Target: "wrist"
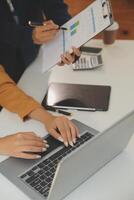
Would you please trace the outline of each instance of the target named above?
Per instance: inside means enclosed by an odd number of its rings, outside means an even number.
[[[3,154],[4,150],[3,149],[3,142],[4,140],[3,139],[5,138],[1,137],[0,140],[0,154]]]
[[[31,119],[34,119],[41,122],[41,123],[46,124],[50,121],[54,119],[56,117],[50,113],[43,108],[41,107],[39,108],[38,108],[30,113],[29,116]]]
[[[2,142],[2,138],[0,138],[0,155],[1,153]]]
[[[35,27],[32,32],[32,39],[34,44],[38,44],[39,46],[40,43],[36,37],[36,32]]]

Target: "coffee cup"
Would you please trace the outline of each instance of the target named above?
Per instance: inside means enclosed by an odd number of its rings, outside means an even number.
[[[119,24],[116,22],[113,23],[113,24],[106,29],[104,30],[103,35],[103,40],[104,44],[108,44],[109,45],[114,43],[116,39],[117,33],[119,28]]]

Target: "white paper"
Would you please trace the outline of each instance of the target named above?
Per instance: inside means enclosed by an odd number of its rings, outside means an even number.
[[[43,72],[50,69],[51,67],[55,65],[60,61],[60,57],[64,52],[69,51],[73,48],[71,47],[74,46],[77,48],[81,46],[100,32],[106,28],[111,24],[111,18],[109,14],[109,9],[108,5],[109,1],[107,0],[96,0],[94,2],[81,12],[66,23],[62,26],[68,29],[67,31],[60,30],[55,39],[48,43],[43,46],[43,60],[45,64],[43,68]],[[104,15],[109,15],[105,18],[104,19]]]

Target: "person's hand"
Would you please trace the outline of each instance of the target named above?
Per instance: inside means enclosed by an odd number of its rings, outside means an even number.
[[[59,30],[59,26],[55,24],[52,20],[51,20],[44,22],[44,25],[42,26],[35,27],[33,30],[32,37],[34,44],[38,44],[39,45],[50,42],[50,41],[54,39],[54,38],[58,32]]]
[[[51,120],[50,118],[45,125],[45,126],[50,134],[56,139],[62,142],[64,142],[65,146],[67,147],[69,145],[73,146],[73,144],[75,144],[78,137],[80,137],[79,134],[78,128],[68,119],[66,117],[62,116],[57,117],[53,116],[52,118],[51,116]]]
[[[44,124],[48,132],[49,133],[56,139],[62,142],[64,142],[65,146],[68,146],[69,143],[72,147],[74,143],[75,144],[77,138],[80,137],[78,128],[73,124],[70,120],[63,116],[59,116],[57,117],[53,115],[48,112],[43,108],[38,108],[34,110],[29,114],[30,119],[31,118],[37,120]]]
[[[13,135],[5,136],[7,137],[0,138],[0,154],[15,157],[27,159],[37,159],[42,157],[38,154],[38,152],[42,152],[46,151],[49,146],[46,141],[37,136],[35,133],[31,132],[27,132],[23,133],[17,133]],[[27,153],[28,152],[30,153]]]
[[[79,59],[79,58],[81,54],[80,50],[78,48],[72,47],[73,53],[66,52],[65,54],[61,55],[61,60],[58,64],[59,66],[63,66],[65,64],[69,65],[73,63],[78,59]]]

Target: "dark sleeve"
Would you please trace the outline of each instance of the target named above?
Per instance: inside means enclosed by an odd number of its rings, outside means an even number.
[[[0,21],[0,28],[1,26],[0,35],[0,44],[7,45],[5,46],[10,46],[10,48],[16,49],[20,49],[22,56],[24,60],[26,66],[28,66],[36,57],[38,53],[39,47],[39,45],[35,45],[33,42],[32,37],[32,28],[28,26],[24,26],[15,24],[13,20],[13,22],[4,23]]]
[[[28,26],[26,27],[19,25],[16,24],[13,18],[12,13],[11,13],[5,0],[0,0],[0,42],[12,45],[16,47],[19,45],[20,47],[20,42],[21,44],[23,40],[31,44],[32,40],[31,36],[32,32],[32,29],[29,27]]]
[[[44,5],[44,11],[47,18],[48,19],[52,19],[56,24],[61,25],[62,25],[70,19],[71,17],[68,12],[68,8],[66,4],[65,4],[63,0],[47,0],[49,1],[44,0],[43,3],[44,3],[43,7]]]
[[[26,26],[25,27],[20,25],[18,25],[13,22],[1,22],[1,19],[0,22],[0,28],[1,26],[0,35],[0,42],[8,44],[15,46],[15,47],[20,46],[21,43],[23,42],[27,42],[31,44],[32,42],[32,29],[30,27]]]

